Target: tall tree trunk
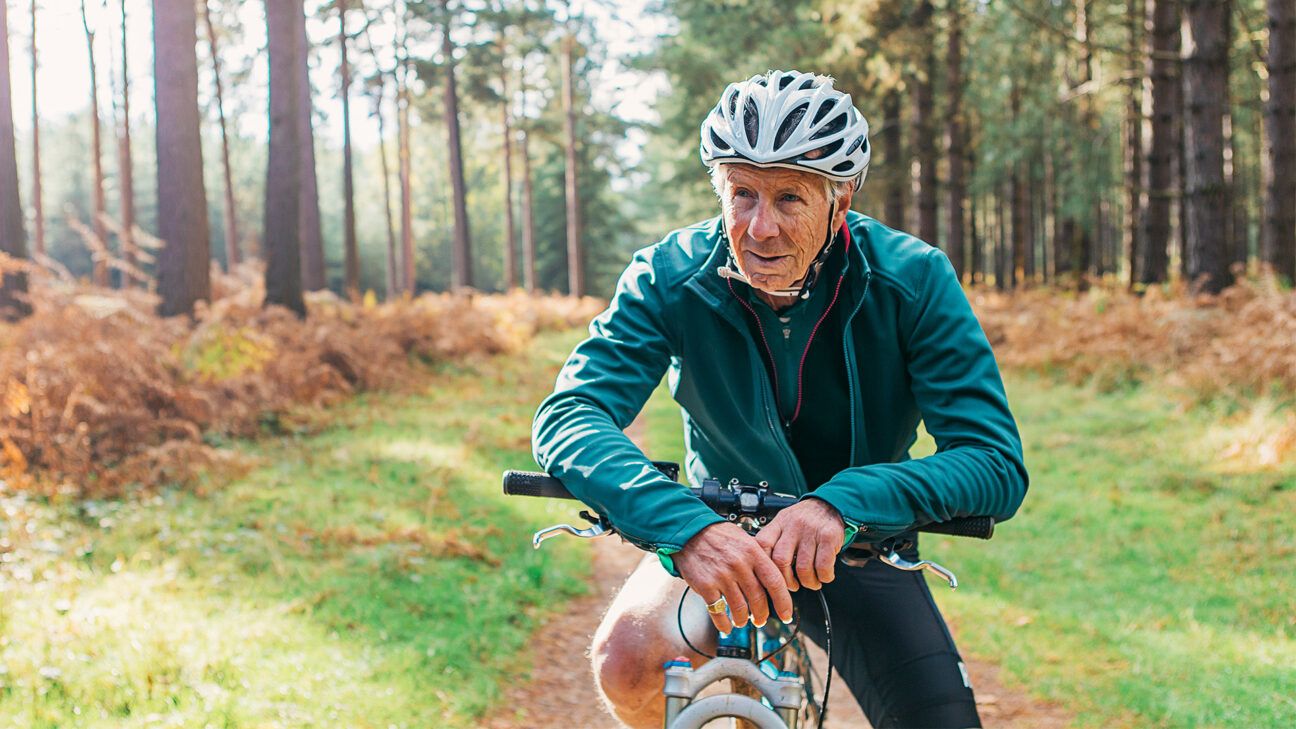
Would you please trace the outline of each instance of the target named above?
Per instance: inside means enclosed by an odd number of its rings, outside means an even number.
[[[303,288],[307,291],[323,290],[327,286],[321,225],[314,145],[312,92],[309,74],[309,40],[306,32],[305,13],[295,14],[296,31],[298,38],[295,50],[298,55],[296,61],[298,78],[297,85],[298,101],[296,107],[299,145],[298,162],[301,168],[299,178],[302,201],[299,209],[301,244],[301,276]],[[286,0],[293,3],[297,0]]]
[[[38,61],[37,42],[37,7],[36,0],[31,0],[30,10],[31,26],[31,102],[32,124],[32,194],[34,210],[34,246],[37,256],[44,256],[46,248],[41,176],[40,127],[37,94]]]
[[[563,96],[566,168],[565,186],[567,229],[568,277],[570,295],[578,297],[584,295],[584,265],[581,241],[582,231],[580,214],[581,208],[577,164],[573,64],[574,44],[575,40],[572,32],[569,28],[563,40],[562,67],[562,92]]]
[[[161,297],[159,313],[164,316],[192,313],[195,300],[210,300],[209,233],[203,171],[199,113],[197,100],[196,11],[193,3],[154,0],[154,70],[156,90],[157,210],[158,235],[165,242],[158,258],[158,292]]]
[[[1244,265],[1246,260],[1245,241],[1239,234],[1237,223],[1237,212],[1244,204],[1239,196],[1240,176],[1237,172],[1236,165],[1238,161],[1236,141],[1234,137],[1231,100],[1227,95],[1222,101],[1222,115],[1221,124],[1223,143],[1222,153],[1223,159],[1224,248],[1227,262],[1230,268],[1240,260]],[[1224,5],[1224,50],[1227,66],[1227,55],[1233,43],[1232,23],[1233,15],[1233,0],[1220,0]],[[1230,271],[1230,283],[1233,278]]]
[[[97,91],[97,78],[94,48],[95,32],[90,28],[86,12],[85,0],[81,0],[81,17],[87,44],[90,85],[90,105],[92,140],[91,144],[93,184],[93,197],[92,230],[100,246],[107,248],[107,229],[103,218],[106,212],[101,146],[101,131]],[[100,286],[109,286],[108,261],[96,252],[94,260],[93,277],[95,283]]]
[[[996,226],[994,259],[995,279],[996,290],[1005,291],[1011,286],[1010,280],[1012,263],[1008,225],[1008,211],[1006,203],[1008,196],[1003,189],[1004,185],[1001,181],[997,186],[994,194],[995,200],[995,212]]]
[[[464,177],[454,56],[454,48],[451,37],[451,16],[447,0],[441,0],[441,6],[444,17],[444,29],[442,43],[445,76],[444,91],[444,112],[448,138],[450,175],[453,194],[454,242],[452,252],[452,288],[473,286],[471,242],[469,222],[466,205],[466,187]]]
[[[1281,276],[1296,283],[1296,8],[1290,0],[1268,0],[1269,33],[1268,66],[1268,97],[1264,113],[1266,150],[1262,166],[1265,206],[1262,239],[1262,249],[1265,261]]]
[[[267,43],[269,51],[269,148],[265,191],[263,247],[266,260],[265,288],[266,294],[265,305],[283,305],[302,317],[306,315],[301,274],[301,166],[299,158],[301,153],[299,113],[297,108],[301,101],[301,94],[297,87],[301,81],[299,52],[295,47],[301,40],[297,25],[304,14],[302,0],[265,0],[267,23]]]
[[[1026,209],[1027,199],[1025,188],[1026,183],[1023,177],[1022,162],[1016,160],[1011,166],[1009,179],[1011,198],[1011,260],[1008,281],[1009,287],[1018,287],[1023,281],[1025,276],[1028,239],[1027,221],[1029,213]],[[1010,94],[1010,105],[1014,128],[1020,115],[1021,99],[1021,91],[1018,81],[1014,78]]]
[[[401,291],[412,296],[416,294],[416,265],[413,242],[409,105],[410,97],[408,85],[409,67],[409,58],[405,45],[407,38],[402,28],[401,51],[401,74],[397,81],[398,159],[400,194],[401,242]]]
[[[343,133],[344,221],[344,293],[355,301],[359,297],[360,275],[356,231],[350,116],[350,70],[348,62],[348,42],[346,32],[347,0],[338,0],[339,40]]]
[[[887,173],[887,185],[885,207],[886,225],[896,228],[904,228],[906,224],[906,188],[908,184],[908,165],[903,157],[901,107],[902,101],[900,92],[893,89],[886,94],[883,101],[883,122],[881,132],[885,166],[890,168]]]
[[[1129,0],[1126,7],[1126,30],[1128,45],[1126,92],[1126,102],[1124,160],[1124,181],[1125,203],[1123,213],[1123,231],[1122,240],[1123,256],[1128,262],[1130,275],[1129,284],[1132,288],[1137,280],[1135,273],[1137,252],[1142,247],[1138,239],[1141,232],[1139,227],[1140,211],[1146,198],[1142,193],[1143,144],[1142,140],[1144,123],[1142,105],[1144,79],[1138,51],[1142,44],[1144,15],[1141,11],[1139,0]]]
[[[915,180],[915,199],[918,215],[918,237],[934,246],[939,244],[937,189],[937,155],[934,130],[934,89],[936,65],[934,46],[932,17],[934,13],[934,7],[930,0],[921,0],[914,16],[914,24],[922,41],[920,53],[920,67],[913,77],[915,110],[915,148],[918,165],[918,174]]]
[[[1050,125],[1045,125],[1046,148],[1043,155],[1043,178],[1044,235],[1041,241],[1044,262],[1041,268],[1042,278],[1046,284],[1054,282],[1057,251],[1057,229],[1058,225],[1057,206],[1057,186],[1054,167],[1054,150],[1051,142]]]
[[[959,278],[963,280],[965,265],[964,237],[966,206],[966,192],[964,176],[964,144],[961,127],[962,65],[962,0],[949,0],[950,24],[947,63],[947,72],[949,95],[949,106],[946,126],[948,171],[948,229],[946,249]]]
[[[26,236],[20,199],[10,80],[7,10],[7,3],[0,2],[0,252],[19,260],[27,260]],[[28,289],[26,274],[19,271],[6,271],[0,279],[0,320],[15,321],[28,315],[32,311],[26,295]]]
[[[507,62],[502,60],[500,79],[502,99],[501,112],[503,131],[503,180],[504,200],[503,271],[503,289],[506,293],[516,287],[517,283],[514,230],[512,178],[512,127],[510,109],[510,98],[508,90],[508,69]],[[506,59],[506,50],[501,43],[502,54]]]
[[[1140,207],[1140,235],[1136,236],[1133,279],[1136,283],[1145,285],[1165,282],[1168,278],[1169,252],[1171,228],[1171,205],[1175,192],[1175,169],[1179,146],[1176,123],[1179,109],[1180,83],[1176,59],[1180,46],[1179,0],[1146,0],[1148,21],[1151,31],[1147,38],[1146,76],[1151,84],[1145,100],[1149,106],[1150,133],[1147,137]]]
[[[1217,293],[1230,283],[1226,243],[1223,156],[1223,106],[1228,90],[1227,77],[1228,69],[1225,24],[1229,21],[1225,4],[1203,0],[1185,0],[1183,30],[1185,127],[1185,204],[1187,208],[1186,254],[1188,279],[1194,292]]]
[[[386,124],[383,109],[386,96],[386,83],[388,75],[379,62],[376,50],[369,33],[369,25],[367,21],[363,29],[368,50],[377,70],[378,87],[373,112],[377,120],[379,136],[379,154],[383,180],[383,207],[387,233],[385,295],[389,300],[399,294],[400,269],[397,254],[396,234],[391,205],[390,173],[386,149]],[[390,74],[395,77],[395,68]]]
[[[520,151],[523,164],[523,192],[522,205],[523,225],[522,234],[523,272],[524,288],[529,293],[536,293],[535,224],[533,202],[533,181],[529,149],[529,131],[523,130]]]
[[[223,89],[216,34],[211,18],[208,0],[202,0],[203,18],[208,42],[209,54],[212,63],[215,95],[214,99],[218,117],[222,149],[222,165],[224,192],[224,233],[227,270],[231,270],[240,263],[242,258],[239,243],[237,216],[233,193],[227,124],[223,106]]]
[[[379,152],[383,181],[383,206],[387,235],[386,258],[387,265],[386,278],[386,295],[389,300],[400,293],[400,268],[397,258],[397,248],[394,219],[392,214],[391,201],[390,173],[386,147],[386,126],[383,105],[385,98],[385,74],[380,73],[380,86],[378,92],[378,98],[375,108],[379,133]]]
[[[131,136],[130,105],[130,89],[128,65],[127,22],[126,0],[121,0],[120,8],[121,14],[122,88],[121,92],[122,110],[119,150],[121,220],[121,247],[123,257],[126,263],[133,266],[136,262],[133,231],[135,224],[135,210],[133,176],[133,160]]]
[[[978,275],[984,270],[981,260],[982,252],[981,234],[978,222],[978,214],[981,207],[977,203],[977,195],[973,193],[968,195],[970,224],[969,229],[970,234],[967,279],[968,284],[975,284],[979,283]],[[970,144],[965,149],[968,179],[972,180],[975,175],[975,155]]]
[[[1093,203],[1094,215],[1094,225],[1092,230],[1086,228],[1078,238],[1078,259],[1075,263],[1078,289],[1083,291],[1088,289],[1090,275],[1096,273],[1101,276],[1101,265],[1095,252],[1093,242],[1100,218],[1098,214],[1099,201],[1095,199]],[[1082,48],[1081,67],[1081,82],[1087,89],[1094,82],[1091,13],[1092,0],[1076,0],[1076,38]],[[1096,134],[1098,129],[1093,91],[1089,90],[1080,97],[1082,125],[1088,134]],[[1087,144],[1081,154],[1092,157],[1089,151],[1091,147]]]

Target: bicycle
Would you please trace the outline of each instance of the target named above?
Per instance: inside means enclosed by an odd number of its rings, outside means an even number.
[[[823,593],[818,593],[825,617],[825,645],[829,666],[821,682],[799,637],[798,616],[787,626],[772,618],[762,629],[749,624],[717,637],[714,657],[697,649],[684,632],[681,618],[686,589],[677,609],[677,625],[687,646],[709,660],[696,670],[683,658],[665,663],[665,729],[699,729],[714,719],[735,718],[756,729],[798,729],[802,722],[823,728],[831,686],[831,618]],[[750,486],[732,478],[726,485],[709,478],[699,487],[690,487],[691,492],[719,514],[754,534],[781,510],[796,503],[798,498],[777,493],[765,482]],[[943,578],[953,590],[959,584],[953,572],[930,560],[909,561],[898,554],[913,545],[894,539],[875,544],[852,544],[838,559],[847,566],[860,566],[874,557],[894,568],[907,571],[929,570]],[[503,492],[508,495],[576,500],[559,480],[540,472],[506,471],[503,477]],[[582,510],[579,515],[592,525],[581,530],[569,524],[556,524],[533,534],[533,547],[538,549],[546,539],[563,534],[589,539],[617,533],[604,516]],[[988,539],[994,534],[995,519],[980,515],[920,526],[915,531]],[[750,688],[698,698],[703,689],[723,679],[739,680]],[[654,465],[672,480],[679,480],[678,464],[654,461]],[[822,699],[815,700],[818,683],[822,683]]]

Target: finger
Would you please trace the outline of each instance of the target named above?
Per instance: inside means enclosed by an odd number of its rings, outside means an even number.
[[[776,518],[760,530],[755,537],[756,541],[768,556],[774,547],[783,531],[781,524]]]
[[[762,626],[767,622],[769,615],[769,609],[766,594],[760,582],[753,573],[748,573],[739,581],[739,587],[743,594],[754,625]]]
[[[821,539],[816,546],[815,568],[818,579],[822,584],[831,583],[835,578],[835,565],[837,553],[830,539]]]
[[[708,615],[718,631],[722,633],[729,633],[734,627],[725,611],[714,613],[707,609]],[[712,604],[722,596],[720,591],[712,589],[708,591],[697,590],[696,592],[706,605]]]
[[[790,622],[792,618],[792,600],[785,579],[772,561],[757,564],[755,572],[770,600],[773,610],[784,623]]]
[[[811,590],[818,590],[821,586],[815,569],[816,539],[802,539],[797,546],[795,561],[796,576],[802,585]]]
[[[796,539],[790,534],[784,534],[780,540],[775,544],[770,554],[771,561],[780,573],[788,590],[795,591],[801,587],[793,567],[796,549]]]
[[[736,583],[731,583],[723,590],[729,609],[732,624],[737,627],[746,625],[750,616],[748,605],[742,591]]]

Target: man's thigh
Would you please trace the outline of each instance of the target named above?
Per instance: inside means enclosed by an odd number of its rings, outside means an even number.
[[[900,571],[873,560],[863,567],[838,566],[835,580],[823,589],[831,614],[833,661],[872,724],[880,729],[896,726],[951,727],[980,726],[972,690],[956,647],[920,573]],[[824,620],[819,598],[813,591],[801,590],[793,595],[802,619],[802,631],[824,646]]]

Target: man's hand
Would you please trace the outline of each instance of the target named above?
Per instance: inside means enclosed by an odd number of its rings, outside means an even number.
[[[836,508],[821,499],[808,498],[780,511],[776,517],[757,534],[755,540],[768,554],[771,560],[781,573],[788,589],[794,591],[802,586],[814,590],[820,589],[824,583],[833,582],[836,557],[844,545],[844,523]]]
[[[691,538],[680,552],[673,555],[675,566],[688,585],[709,605],[724,596],[734,620],[723,613],[710,613],[710,617],[719,632],[727,633],[737,626],[745,625],[749,616],[756,625],[764,625],[769,616],[769,602],[773,603],[774,610],[784,623],[792,619],[792,598],[777,568],[757,541],[735,524],[723,522],[708,526]]]

